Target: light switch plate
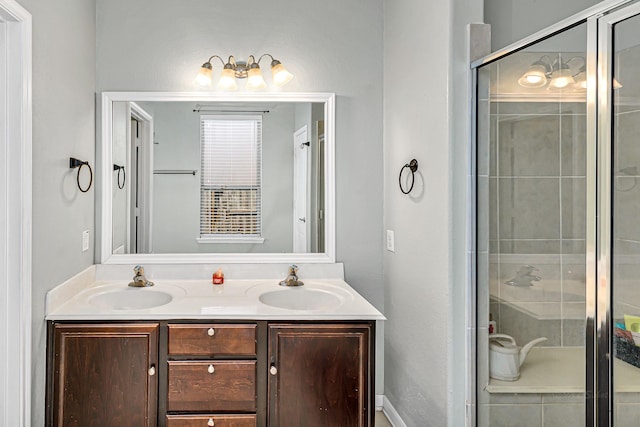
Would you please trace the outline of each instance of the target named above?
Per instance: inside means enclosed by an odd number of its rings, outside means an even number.
[[[394,231],[390,230],[386,230],[386,250],[390,251],[391,252],[395,252]]]
[[[88,250],[89,248],[89,232],[88,230],[84,230],[82,233],[82,251],[84,252]]]

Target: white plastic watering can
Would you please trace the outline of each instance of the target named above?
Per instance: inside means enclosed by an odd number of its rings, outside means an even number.
[[[503,334],[491,334],[489,338],[490,377],[500,380],[507,381],[516,381],[520,376],[520,367],[523,363],[532,347],[539,343],[547,340],[546,337],[537,338],[528,343],[520,349],[517,345],[513,337]]]

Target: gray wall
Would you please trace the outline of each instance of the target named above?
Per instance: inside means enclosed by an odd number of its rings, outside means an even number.
[[[271,106],[268,113],[262,115],[262,184],[263,244],[200,244],[196,241],[200,232],[200,181],[201,177],[200,114],[193,113],[194,103],[164,103],[153,103],[155,140],[154,151],[154,168],[162,170],[186,169],[199,171],[194,175],[154,175],[153,238],[152,247],[154,253],[234,252],[241,253],[258,252],[292,253],[293,159],[294,104],[284,104]]]
[[[337,94],[336,164],[337,170],[337,260],[345,263],[346,277],[350,284],[379,308],[383,307],[381,237],[382,221],[382,24],[382,0],[324,1],[277,0],[268,2],[203,1],[97,0],[97,90],[194,91],[193,80],[199,66],[212,54],[224,56],[232,54],[244,60],[249,54],[272,53],[295,75],[295,79],[286,87],[285,91],[312,91],[333,92]],[[353,167],[353,158],[360,158],[363,167]],[[268,83],[270,79],[267,64],[264,77]]]
[[[492,50],[497,50],[545,28],[546,27],[600,2],[599,0],[566,0],[562,1],[552,0],[484,0],[484,17],[486,23],[491,24]]]
[[[83,194],[76,187],[75,170],[69,170],[69,156],[89,161],[94,170],[95,110],[95,6],[92,1],[74,0],[55,2],[32,0],[20,0],[21,5],[33,15],[33,276],[32,295],[33,323],[33,342],[32,415],[31,426],[44,426],[45,346],[46,329],[44,319],[45,294],[49,290],[93,263],[94,217],[94,188]],[[91,249],[82,253],[82,230],[90,230]]]
[[[384,58],[384,98],[385,228],[395,231],[395,253],[384,252],[385,314],[388,319],[385,323],[385,394],[408,426],[464,426],[464,297],[465,281],[466,179],[468,152],[468,118],[466,48],[466,23],[482,21],[482,1],[460,0],[427,3],[417,0],[390,0],[385,2]],[[410,195],[403,195],[397,185],[400,167],[415,157],[419,163],[415,187]],[[398,67],[409,59],[413,60],[412,67]],[[451,75],[459,79],[449,83]]]

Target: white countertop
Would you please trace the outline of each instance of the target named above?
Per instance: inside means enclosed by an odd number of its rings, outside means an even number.
[[[536,347],[532,348],[520,369],[521,375],[517,381],[502,381],[491,378],[485,389],[491,393],[584,393],[586,372],[585,361],[585,350],[581,347]],[[616,392],[640,392],[640,369],[618,359],[614,359],[614,383]]]
[[[334,278],[326,279],[310,279],[302,278],[305,284],[300,287],[280,287],[276,279],[226,279],[224,285],[212,285],[211,280],[180,280],[173,278],[165,280],[154,279],[155,286],[148,288],[133,288],[127,286],[130,280],[96,280],[95,270],[88,269],[53,289],[47,295],[46,320],[155,320],[178,319],[230,319],[267,320],[385,320],[384,316],[343,280]],[[136,294],[134,298],[140,298],[141,293],[153,291],[170,294],[172,298],[170,302],[155,307],[143,309],[115,309],[95,302],[97,295],[116,291],[127,292],[119,295]],[[293,299],[307,291],[316,291],[324,295],[328,294],[338,303],[311,309],[303,310],[280,308],[265,304],[260,301],[260,296],[268,292],[286,292],[286,299]]]

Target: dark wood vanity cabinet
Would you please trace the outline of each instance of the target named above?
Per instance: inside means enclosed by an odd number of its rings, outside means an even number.
[[[369,375],[373,368],[370,355],[370,341],[371,329],[369,325],[293,324],[269,324],[269,349],[268,354],[270,375],[268,383],[269,411],[269,426],[303,426],[307,427],[346,426],[373,426],[373,384]]]
[[[167,327],[168,331],[166,421],[167,427],[214,426],[255,427],[257,423],[258,384],[257,379],[257,350],[258,344],[256,323],[169,323]]]
[[[145,323],[115,324],[55,324],[49,328],[49,343],[55,351],[49,351],[49,374],[47,402],[47,425],[56,427],[125,426],[155,427],[157,423],[157,398],[158,382],[156,373],[158,360],[158,323]]]
[[[49,321],[47,405],[47,426],[190,427],[255,427],[374,426],[374,348],[375,322],[311,322],[239,321],[233,322],[164,321],[156,323],[145,322],[86,324]]]

